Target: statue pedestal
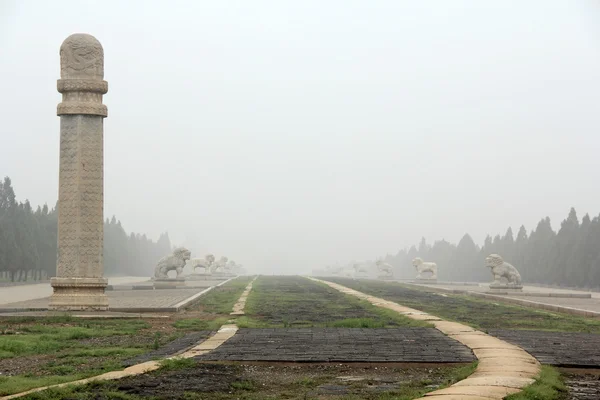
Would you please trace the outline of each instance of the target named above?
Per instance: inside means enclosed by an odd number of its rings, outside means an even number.
[[[212,276],[211,274],[197,273],[193,273],[185,277],[189,280],[209,280],[213,277]]]
[[[184,286],[185,284],[185,278],[183,277],[179,277],[177,278],[155,278],[154,281],[153,285],[155,289],[175,289],[179,286]]]
[[[436,284],[437,282],[437,278],[416,278],[413,282],[413,283],[422,284]]]
[[[486,293],[495,294],[506,294],[522,292],[523,286],[519,284],[499,283],[491,283],[489,286],[489,291]]]
[[[52,277],[51,284],[54,290],[49,302],[48,310],[67,311],[106,311],[109,309],[108,298],[104,291],[108,282],[106,278],[61,277]]]
[[[211,276],[219,279],[223,278],[227,278],[235,277],[236,275],[232,273],[228,272],[214,272]]]

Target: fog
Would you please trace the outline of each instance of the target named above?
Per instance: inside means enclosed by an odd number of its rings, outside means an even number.
[[[209,252],[228,256],[251,270],[266,273],[304,273],[329,263],[375,258],[417,243],[423,237],[456,242],[468,231],[480,244],[486,236],[524,225],[529,229],[548,214],[555,226],[572,208],[595,215],[600,212],[600,4],[594,1],[346,1],[162,1],[0,1],[0,74],[1,78],[0,175],[10,176],[20,199],[28,198],[32,204],[55,204],[58,193],[59,119],[56,115],[60,44],[72,32],[92,33],[103,45],[109,93],[103,97],[110,116],[105,121],[105,217],[117,216],[127,231],[142,232],[155,239],[166,230],[175,244],[188,246],[196,257]]]

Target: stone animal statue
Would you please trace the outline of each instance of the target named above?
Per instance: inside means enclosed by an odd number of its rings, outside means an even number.
[[[231,272],[235,270],[237,266],[236,262],[232,260],[229,260],[225,265],[224,267],[225,271]]]
[[[210,266],[214,263],[215,259],[214,255],[210,254],[208,254],[203,258],[198,258],[190,259],[187,264],[191,266],[193,272],[197,268],[204,268],[206,274],[210,273]]]
[[[365,262],[357,262],[353,264],[353,267],[356,272],[368,272],[368,264]]]
[[[168,278],[168,272],[174,269],[177,273],[177,277],[180,277],[182,273],[187,261],[191,258],[191,252],[185,248],[181,247],[173,250],[172,254],[164,257],[159,260],[155,269],[154,278],[163,279]]]
[[[491,272],[494,278],[494,282],[491,284],[502,284],[501,279],[503,278],[507,280],[509,285],[521,285],[521,277],[519,273],[516,268],[512,265],[504,261],[500,255],[496,254],[492,254],[485,258],[485,266],[491,269]]]
[[[418,274],[416,279],[437,279],[437,264],[433,262],[424,262],[420,257],[416,257],[412,262],[413,265],[416,269]],[[426,278],[421,275],[425,272],[429,272],[432,274],[430,278]]]
[[[210,268],[210,272],[213,273],[220,269],[223,271],[228,261],[228,257],[223,256],[217,261],[213,262]]]
[[[391,276],[393,275],[393,267],[389,264],[385,262],[382,260],[376,260],[376,265],[379,271],[382,275]]]

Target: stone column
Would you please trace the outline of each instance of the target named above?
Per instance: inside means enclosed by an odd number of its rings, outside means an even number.
[[[107,107],[102,104],[102,96],[108,91],[108,84],[104,79],[104,58],[102,46],[93,36],[85,34],[73,34],[64,41],[60,49],[61,78],[56,85],[63,98],[57,109],[57,114],[60,118],[60,159],[59,182],[57,276],[50,279],[54,291],[49,304],[49,310],[108,310],[108,299],[105,293],[107,281],[103,276],[103,120],[107,115]]]

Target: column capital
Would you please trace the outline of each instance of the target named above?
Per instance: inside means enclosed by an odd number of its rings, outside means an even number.
[[[102,46],[98,40],[89,34],[72,34],[62,44],[60,50],[61,78],[57,83],[57,91],[63,95],[62,101],[57,108],[57,115],[68,115],[77,114],[107,116],[107,107],[102,104],[102,95],[108,92],[108,84],[104,79],[104,55]]]

